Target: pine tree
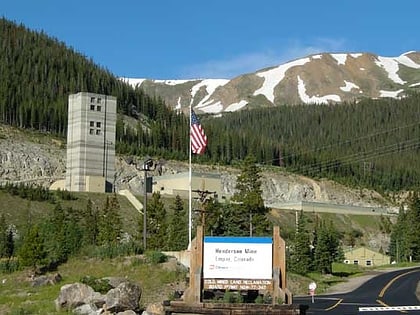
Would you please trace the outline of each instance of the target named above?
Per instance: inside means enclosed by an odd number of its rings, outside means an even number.
[[[420,261],[420,198],[417,192],[412,194],[408,201],[408,209],[406,215],[406,222],[404,234],[406,241],[408,253],[408,260]]]
[[[48,257],[49,263],[54,264],[66,261],[69,253],[65,245],[66,239],[66,229],[65,225],[66,215],[60,203],[58,203],[53,209],[51,216],[40,225],[40,232],[44,237],[44,247],[48,253]]]
[[[260,171],[256,164],[255,156],[248,155],[241,166],[241,174],[238,176],[236,186],[236,192],[232,198],[233,208],[237,210],[236,216],[242,219],[240,225],[244,226],[248,221],[249,230],[249,234],[256,235],[265,235],[270,234],[269,227],[269,223],[266,214],[268,213],[269,209],[264,206],[264,201],[262,197],[261,178]]]
[[[314,269],[324,274],[328,274],[332,273],[332,262],[339,262],[343,261],[344,257],[340,244],[339,239],[339,235],[337,231],[333,226],[331,222],[327,222],[321,221],[318,226],[315,227],[316,240],[316,244],[314,244]]]
[[[82,211],[81,225],[83,230],[83,243],[86,245],[96,245],[98,236],[98,222],[99,214],[97,209],[94,205],[91,199],[88,199],[85,211]]]
[[[38,272],[39,268],[45,265],[46,261],[47,253],[44,247],[43,238],[37,225],[34,225],[29,228],[28,233],[24,237],[23,242],[18,252],[18,256],[21,266],[28,266],[33,268],[34,272]]]
[[[111,198],[107,196],[105,204],[99,214],[98,237],[98,245],[107,245],[118,244],[120,241],[122,230],[122,223],[120,215],[120,206],[116,194],[113,194]]]
[[[390,244],[389,251],[391,256],[394,261],[399,262],[404,262],[408,261],[409,257],[409,249],[407,236],[406,232],[408,228],[409,223],[407,220],[407,215],[403,206],[400,206],[399,212],[396,224],[392,228],[390,239]]]
[[[165,244],[167,232],[166,211],[165,207],[161,198],[160,193],[153,193],[151,201],[147,205],[147,249],[159,250],[163,250],[165,248]]]
[[[6,257],[7,241],[7,237],[8,233],[7,229],[7,225],[4,214],[3,213],[0,217],[0,258],[5,257]]]
[[[290,250],[290,269],[294,272],[303,275],[307,274],[311,269],[311,260],[310,235],[307,229],[307,224],[306,219],[302,210],[299,216],[297,224],[296,231]]]
[[[177,195],[171,208],[172,212],[171,219],[168,228],[167,238],[167,242],[165,248],[172,251],[183,250],[188,247],[188,228],[187,230],[188,223],[188,219],[186,211],[185,211],[183,202],[180,196]]]

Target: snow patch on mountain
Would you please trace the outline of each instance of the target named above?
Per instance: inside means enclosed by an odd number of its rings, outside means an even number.
[[[344,80],[345,85],[344,87],[340,87],[341,90],[345,92],[350,92],[353,88],[355,89],[359,89],[361,88],[357,85],[351,82]]]
[[[279,66],[275,68],[262,72],[257,73],[257,75],[265,79],[263,85],[257,90],[252,94],[255,96],[261,94],[265,96],[269,101],[274,102],[274,88],[284,79],[286,71],[295,66],[301,66],[306,63],[310,62],[310,58],[303,58]]]
[[[230,81],[226,79],[206,79],[204,80],[203,80],[199,83],[193,86],[191,90],[191,102],[193,102],[195,96],[199,90],[203,87],[205,87],[207,94],[199,103],[196,107],[200,108],[201,107],[205,106],[206,103],[210,97],[217,88],[226,84]]]
[[[396,60],[396,58],[378,56],[377,58],[378,58],[375,62],[378,66],[383,68],[387,73],[388,74],[388,78],[395,82],[396,83],[404,85],[407,82],[403,80],[398,76],[397,72],[399,71],[399,64]]]
[[[347,58],[347,54],[331,54],[332,57],[337,61],[338,65],[345,65]]]
[[[247,105],[248,103],[247,101],[243,100],[242,100],[239,102],[230,104],[225,110],[225,111],[229,112],[233,112],[241,109]]]
[[[326,95],[321,97],[315,96],[309,97],[306,93],[306,89],[304,81],[298,75],[298,89],[299,95],[303,102],[307,103],[308,104],[320,104],[327,103],[330,101],[340,102],[341,100],[340,96],[331,94],[332,95]]]
[[[398,97],[400,93],[404,91],[403,89],[399,89],[401,90],[393,91],[380,90],[380,97],[385,97],[396,98]]]

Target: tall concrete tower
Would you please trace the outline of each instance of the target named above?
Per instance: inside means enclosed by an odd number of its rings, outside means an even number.
[[[113,191],[115,168],[116,108],[116,97],[85,92],[69,95],[68,116],[67,149],[66,174],[66,190],[71,191],[109,192]]]

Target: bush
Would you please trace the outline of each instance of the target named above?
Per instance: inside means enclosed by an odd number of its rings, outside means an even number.
[[[17,260],[10,260],[6,259],[8,260],[1,260],[0,263],[0,273],[12,273],[19,270],[19,264]]]
[[[145,257],[147,262],[155,265],[161,263],[166,262],[168,259],[168,257],[164,254],[160,252],[156,251],[149,251],[145,253]]]
[[[224,295],[223,298],[223,302],[228,303],[243,303],[243,299],[242,295],[238,292],[234,292],[227,290]]]
[[[80,282],[89,286],[95,291],[100,293],[103,294],[107,293],[112,287],[107,280],[103,279],[99,279],[94,277],[89,276],[85,276],[81,278]]]

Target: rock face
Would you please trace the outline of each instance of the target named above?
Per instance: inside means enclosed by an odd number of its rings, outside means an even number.
[[[18,131],[0,125],[0,167],[0,184],[11,182],[35,183],[48,187],[57,180],[65,178],[66,154],[64,144],[59,141],[46,137],[32,141],[28,140],[28,136]],[[284,202],[307,201],[313,201],[362,206],[389,206],[389,202],[376,192],[368,191],[353,190],[328,180],[317,181],[304,177],[283,172],[263,172],[262,183],[263,196],[265,203],[269,205]],[[143,173],[135,169],[134,165],[130,165],[125,157],[116,157],[116,190],[129,189],[135,194],[142,195],[144,191],[142,184]],[[213,167],[200,165],[193,165],[193,171],[220,172],[223,189],[227,194],[233,194],[236,181],[237,170],[219,167],[216,171]],[[166,161],[156,174],[171,174],[188,171],[188,164],[172,161]]]

